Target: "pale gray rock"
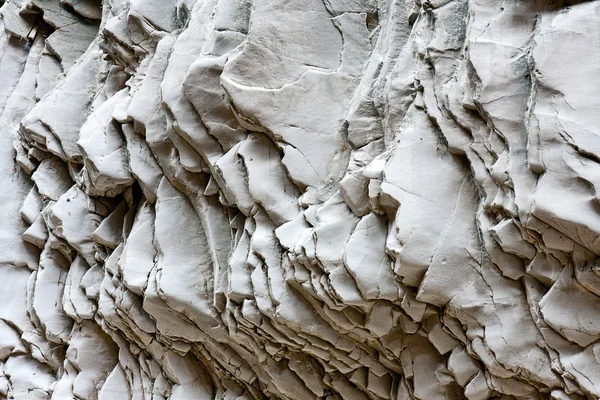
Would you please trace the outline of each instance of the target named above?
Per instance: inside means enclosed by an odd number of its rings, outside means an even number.
[[[157,400],[256,400],[260,399],[387,400],[489,399],[558,400],[600,399],[600,217],[596,185],[600,185],[599,94],[600,8],[599,1],[375,0],[5,0],[0,2],[0,310],[0,399]]]

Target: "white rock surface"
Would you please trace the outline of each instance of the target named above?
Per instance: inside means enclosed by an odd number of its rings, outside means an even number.
[[[600,202],[596,187],[600,181],[600,1],[393,0],[0,0],[0,399],[183,400],[321,399],[326,400],[550,399],[557,400],[600,399]]]

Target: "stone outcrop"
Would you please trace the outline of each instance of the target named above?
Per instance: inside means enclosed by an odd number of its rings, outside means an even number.
[[[154,400],[243,399],[339,400],[538,399],[600,399],[600,205],[596,187],[600,178],[600,1],[395,0],[0,0],[0,399]]]

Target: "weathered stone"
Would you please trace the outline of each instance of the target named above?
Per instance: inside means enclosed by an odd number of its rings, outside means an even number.
[[[425,400],[450,399],[600,399],[600,218],[596,185],[600,185],[600,74],[600,5],[599,1],[377,0],[0,0],[0,279],[0,399],[180,400],[345,399]]]

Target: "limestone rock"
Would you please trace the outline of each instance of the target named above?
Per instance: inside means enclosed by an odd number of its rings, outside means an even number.
[[[285,400],[600,399],[600,208],[596,185],[600,185],[600,1],[395,0],[0,0],[0,360],[0,399],[159,400]]]

